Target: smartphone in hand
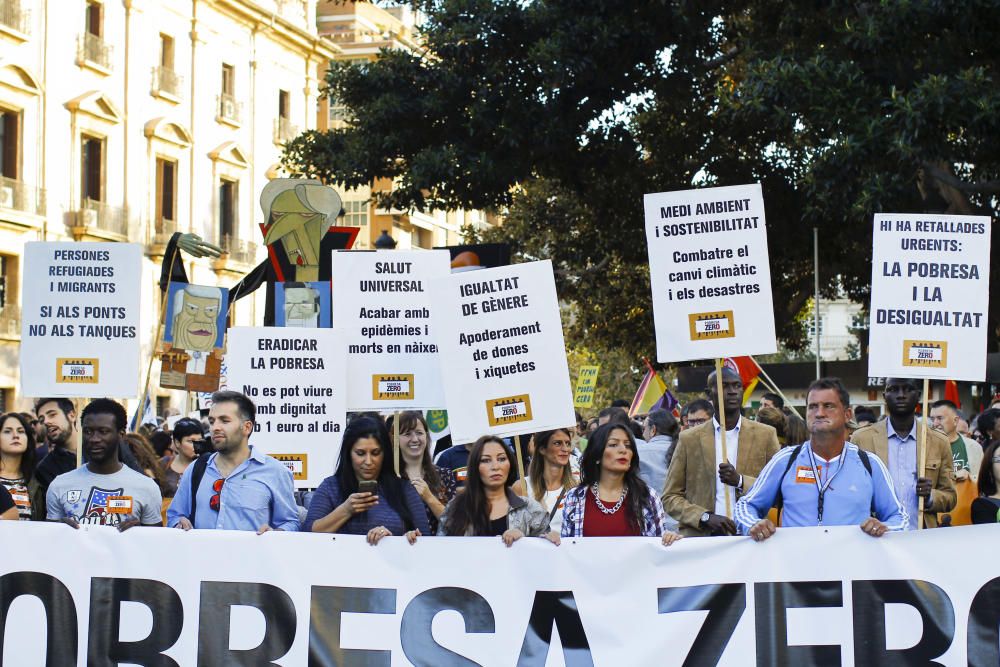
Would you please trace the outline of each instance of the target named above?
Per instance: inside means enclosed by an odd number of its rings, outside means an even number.
[[[363,480],[359,482],[359,492],[363,493],[367,492],[377,496],[377,481],[373,480]]]

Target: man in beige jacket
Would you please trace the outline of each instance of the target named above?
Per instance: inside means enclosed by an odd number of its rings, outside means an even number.
[[[937,514],[950,512],[955,506],[957,499],[951,446],[946,437],[934,429],[927,429],[925,475],[919,477],[918,464],[918,445],[921,433],[926,427],[922,420],[916,419],[916,407],[921,397],[921,387],[917,380],[902,378],[887,378],[883,392],[888,418],[858,430],[850,439],[861,448],[878,456],[886,465],[892,478],[897,496],[911,518],[910,529],[917,528],[918,497],[924,497],[924,525],[929,528],[938,527]]]
[[[737,530],[730,516],[726,516],[726,494],[730,501],[730,513],[740,495],[750,489],[759,473],[780,447],[774,428],[742,418],[743,385],[738,373],[723,367],[723,405],[727,431],[726,436],[728,461],[723,461],[721,454],[721,428],[716,418],[681,433],[668,471],[662,498],[665,511],[679,522],[679,532],[686,536],[733,535]],[[708,378],[706,393],[718,414],[720,403],[717,390],[716,375],[713,371]]]

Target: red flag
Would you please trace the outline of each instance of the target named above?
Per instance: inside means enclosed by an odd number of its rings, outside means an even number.
[[[945,380],[945,390],[944,395],[945,399],[950,401],[960,408],[961,408],[961,404],[957,384],[957,382],[953,380]]]

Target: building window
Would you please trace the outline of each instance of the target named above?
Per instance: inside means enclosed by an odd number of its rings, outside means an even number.
[[[3,110],[0,114],[0,176],[9,179],[16,180],[19,175],[20,120],[20,113]]]
[[[278,118],[286,120],[290,118],[290,96],[288,91],[282,90],[278,90]]]
[[[7,305],[9,295],[9,282],[12,260],[13,259],[5,255],[0,255],[0,311]]]
[[[176,219],[177,183],[177,162],[163,158],[156,158],[156,232],[161,233],[166,232],[164,222],[168,228]]]
[[[81,196],[82,200],[104,201],[103,175],[104,145],[104,139],[84,135],[81,140]]]
[[[233,97],[235,96],[235,69],[233,65],[222,63],[221,94]]]
[[[94,0],[88,0],[85,12],[85,32],[90,35],[100,38],[103,34],[103,7],[101,3]]]
[[[8,410],[8,406],[10,398],[13,394],[13,388],[0,388],[0,408],[5,414]]]
[[[344,223],[347,226],[359,227],[367,225],[368,219],[368,205],[366,201],[357,200],[353,201],[348,200],[343,202],[344,210],[345,208]]]
[[[235,180],[221,179],[218,192],[219,212],[219,239],[224,242],[236,238],[237,220],[238,184]]]
[[[816,334],[816,322],[813,316],[809,318],[807,327],[808,333],[809,338],[815,338]],[[824,326],[826,318],[822,315],[820,315],[819,320],[819,333],[821,337],[824,335]]]
[[[174,38],[168,35],[162,34],[160,36],[160,66],[168,70],[174,70]]]

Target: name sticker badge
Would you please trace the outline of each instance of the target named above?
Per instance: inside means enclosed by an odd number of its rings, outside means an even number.
[[[944,341],[927,341],[903,340],[903,365],[909,367],[947,368],[947,351],[948,343]]]
[[[414,396],[414,374],[374,374],[372,378],[372,400],[412,400]]]
[[[530,396],[525,394],[485,401],[489,425],[493,427],[528,421],[532,419]]]
[[[701,313],[693,313],[688,315],[691,341],[731,338],[735,336],[735,325],[732,310]]]
[[[56,358],[56,383],[84,384],[97,384],[99,380],[99,359],[93,358]]]
[[[814,484],[816,483],[814,471],[809,466],[798,466],[796,470],[796,483]]]
[[[131,496],[109,496],[107,499],[107,511],[111,514],[131,514],[133,505]]]
[[[294,480],[299,481],[307,479],[308,475],[308,454],[286,454],[276,453],[270,455],[287,467],[292,474]]]

